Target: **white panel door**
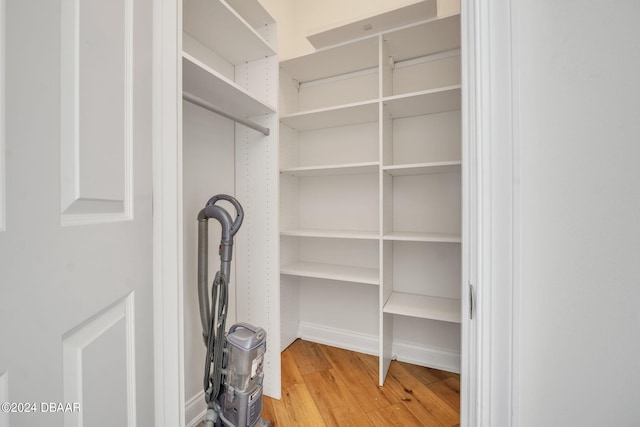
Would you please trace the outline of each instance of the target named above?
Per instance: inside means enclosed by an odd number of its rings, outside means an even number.
[[[2,48],[4,95],[4,146],[0,143],[0,184],[5,182],[6,192],[1,191],[0,238],[0,385],[0,426],[154,426],[151,167],[151,74],[152,0],[0,0],[4,5],[4,44]]]

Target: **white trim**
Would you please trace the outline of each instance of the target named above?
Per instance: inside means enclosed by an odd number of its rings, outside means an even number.
[[[205,399],[204,393],[205,392],[201,391],[188,400],[185,406],[185,427],[197,427],[204,418],[206,414],[207,410],[207,405]]]
[[[182,13],[181,2],[176,0],[154,0],[153,69],[153,173],[154,297],[154,354],[155,420],[153,424],[158,427],[183,427],[185,421],[183,324],[182,259],[182,214],[181,191],[182,184],[181,163],[181,138],[178,125],[181,121],[180,110],[182,95],[180,45]]]
[[[0,88],[0,232],[6,231],[6,175],[5,152],[5,101],[6,97],[5,88],[5,33],[6,29],[5,14],[5,0],[0,0]]]
[[[136,341],[135,331],[136,327],[135,298],[134,292],[131,292],[124,300],[125,323],[126,329],[125,335],[126,337],[126,363],[127,369],[126,373],[127,381],[127,416],[128,426],[133,427],[137,426],[137,406],[136,357],[135,353]]]
[[[461,51],[462,97],[461,101],[462,121],[462,197],[463,201],[462,220],[462,272],[461,293],[462,297],[461,352],[460,425],[466,427],[477,427],[478,373],[476,363],[478,327],[476,317],[472,320],[469,315],[470,309],[470,300],[468,296],[468,284],[477,285],[477,268],[476,264],[477,242],[477,194],[476,187],[478,180],[476,162],[476,138],[475,133],[478,110],[475,103],[475,94],[477,86],[475,56],[476,51],[475,42],[476,37],[475,12],[475,0],[462,0],[461,5]]]
[[[394,341],[392,345],[392,349],[393,359],[403,362],[451,372],[460,373],[460,352],[453,351],[446,349],[409,343]]]
[[[464,251],[466,273],[463,277],[463,295],[467,295],[466,281],[473,283],[476,290],[474,321],[463,321],[463,360],[461,425],[467,427],[504,427],[513,425],[514,417],[513,396],[517,394],[514,370],[514,321],[518,315],[514,300],[514,283],[517,252],[517,212],[514,178],[514,117],[513,104],[514,94],[511,13],[511,0],[488,2],[477,0],[464,0],[462,5],[463,15],[463,43],[468,43],[463,51],[464,101],[467,114],[463,129],[464,152],[468,159],[463,162],[469,205],[465,212],[465,224],[468,228],[468,242]],[[468,312],[468,296],[462,308]]]
[[[300,322],[298,326],[298,338],[317,343],[375,356],[379,356],[379,340],[377,335],[366,334],[338,328],[334,328],[308,322]],[[396,341],[392,345],[392,359],[446,371],[459,373],[460,359],[460,353],[439,348]]]
[[[378,355],[378,337],[374,335],[359,333],[350,330],[328,327],[329,326],[300,321],[298,327],[298,338],[326,345],[337,347],[356,352],[373,355]]]
[[[519,11],[519,1],[510,1],[510,26],[509,30],[511,66],[511,102],[510,106],[511,116],[511,139],[512,154],[511,158],[513,183],[512,188],[512,256],[511,260],[512,266],[511,275],[512,279],[511,312],[511,344],[510,348],[511,366],[510,402],[511,412],[510,426],[515,427],[519,425],[518,417],[520,357],[519,352],[520,345],[521,281],[521,194],[520,181],[521,171],[520,154],[521,150],[520,141],[520,65],[520,51],[515,47],[520,45],[519,33],[516,29],[520,27],[516,21]]]
[[[6,402],[10,402],[9,393],[9,371],[5,371],[0,374],[0,404]],[[0,411],[0,427],[9,427],[9,413],[4,411]]]

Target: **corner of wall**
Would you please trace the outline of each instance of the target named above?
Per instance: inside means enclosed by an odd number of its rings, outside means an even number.
[[[437,14],[439,17],[448,16],[460,13],[461,9],[460,0],[437,0]]]

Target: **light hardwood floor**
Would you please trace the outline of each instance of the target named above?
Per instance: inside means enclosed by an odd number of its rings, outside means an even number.
[[[335,348],[301,340],[297,340],[282,353],[282,400],[264,398],[263,418],[271,421],[273,427],[354,426],[403,426],[427,426],[450,427],[459,426],[459,395],[460,375],[393,361],[383,387],[378,386],[378,357]]]

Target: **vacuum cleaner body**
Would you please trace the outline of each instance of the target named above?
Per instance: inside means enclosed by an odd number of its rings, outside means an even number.
[[[250,426],[259,425],[262,408],[262,392],[264,355],[266,350],[266,332],[261,328],[245,323],[238,323],[231,327],[227,336],[227,344],[228,358],[225,378],[219,398],[219,403],[225,419],[235,426]]]
[[[233,243],[233,239],[242,224],[244,213],[238,201],[227,195],[218,195],[211,198],[198,215],[198,295],[204,342],[207,349],[203,384],[208,410],[204,420],[206,427],[267,427],[271,424],[261,418],[264,356],[266,351],[266,332],[261,328],[245,323],[236,323],[226,334],[225,327],[227,314],[228,290]],[[209,299],[208,270],[208,221],[212,217],[221,224],[221,240],[219,248],[220,268],[211,287],[211,303]],[[232,218],[226,210],[216,203],[221,200],[229,202],[236,209],[236,219]]]

